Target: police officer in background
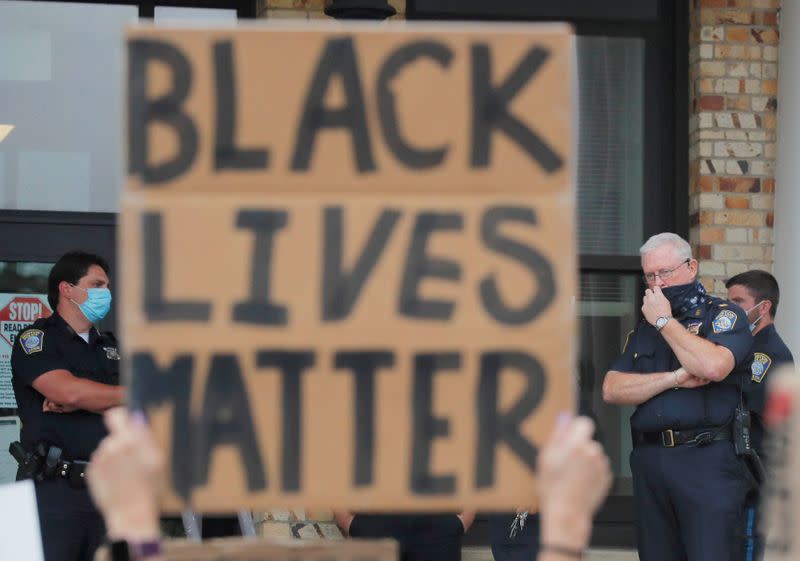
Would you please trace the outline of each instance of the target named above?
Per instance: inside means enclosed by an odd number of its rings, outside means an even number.
[[[764,270],[751,270],[732,277],[726,283],[728,299],[744,309],[750,329],[754,337],[750,382],[743,387],[746,402],[751,414],[752,425],[751,430],[753,447],[762,461],[766,459],[763,447],[764,427],[763,418],[766,400],[768,380],[767,374],[778,365],[785,363],[793,364],[793,356],[775,329],[774,320],[779,300],[779,286],[774,276]],[[756,489],[748,501],[745,524],[745,561],[763,557],[763,536],[757,535],[760,494]]]
[[[642,304],[643,319],[629,336],[625,349],[604,378],[603,393],[605,402],[638,406],[631,418],[633,445],[631,459],[640,561],[729,561],[740,559],[745,498],[752,485],[743,459],[735,454],[732,422],[740,399],[741,383],[750,372],[752,339],[746,314],[737,306],[708,295],[697,279],[698,264],[687,241],[670,232],[652,236],[640,249],[646,289]]]
[[[106,433],[101,412],[123,403],[123,390],[119,385],[120,354],[113,334],[99,332],[93,325],[109,312],[111,300],[107,261],[95,255],[77,251],[63,255],[52,268],[48,280],[48,300],[54,312],[50,317],[38,320],[18,335],[12,351],[12,381],[22,425],[21,439],[27,461],[21,462],[19,478],[34,477],[45,557],[45,561],[89,561],[104,538],[105,528],[101,517],[92,503],[83,478],[88,459]]]
[[[754,338],[753,350],[754,356],[751,368],[750,383],[744,386],[747,403],[753,415],[752,431],[754,448],[763,455],[762,443],[764,431],[763,416],[766,398],[767,375],[770,370],[782,363],[794,363],[792,354],[776,330],[773,324],[779,301],[779,286],[774,276],[767,271],[759,270],[751,270],[732,277],[726,283],[728,299],[744,309],[747,316],[747,320]]]

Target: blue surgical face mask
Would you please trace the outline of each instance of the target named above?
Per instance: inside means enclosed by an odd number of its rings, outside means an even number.
[[[106,316],[110,309],[112,298],[111,291],[107,288],[93,288],[85,289],[76,285],[72,285],[88,293],[87,300],[80,304],[73,301],[79,308],[86,318],[92,323],[102,320]]]
[[[749,328],[751,333],[755,330],[757,325],[761,320],[763,316],[760,314],[756,320],[749,324]],[[757,308],[766,301],[761,301],[755,305],[745,312],[749,320],[749,313],[753,310]]]

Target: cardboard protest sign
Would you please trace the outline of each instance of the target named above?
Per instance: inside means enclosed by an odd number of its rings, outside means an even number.
[[[762,497],[763,518],[760,530],[766,536],[765,557],[767,561],[793,561],[800,558],[800,491],[800,406],[800,377],[793,366],[784,366],[771,377],[765,418],[767,427],[766,451],[769,460],[768,473]]]
[[[532,494],[537,447],[552,428],[557,412],[573,408],[575,261],[573,159],[573,45],[568,26],[479,25],[418,26],[268,26],[229,30],[173,30],[138,27],[128,33],[129,180],[121,202],[122,330],[133,406],[146,408],[170,458],[168,509],[188,504],[205,512],[296,504],[384,510],[479,508],[507,510]]]
[[[356,561],[397,561],[397,543],[391,540],[296,540],[232,538],[225,538],[196,543],[180,540],[167,541],[163,544],[164,554],[158,558],[162,561]],[[111,561],[108,545],[100,549],[95,557],[96,561]]]

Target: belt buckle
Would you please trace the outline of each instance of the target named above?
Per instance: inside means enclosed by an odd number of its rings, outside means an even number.
[[[663,447],[675,447],[674,433],[672,429],[668,429],[661,432],[661,437]]]

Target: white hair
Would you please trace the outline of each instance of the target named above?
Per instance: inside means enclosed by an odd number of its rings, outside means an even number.
[[[682,260],[692,259],[692,254],[691,247],[688,242],[678,235],[670,232],[664,232],[652,236],[642,245],[639,251],[641,256],[645,255],[664,246],[671,246],[674,250],[678,258]]]

